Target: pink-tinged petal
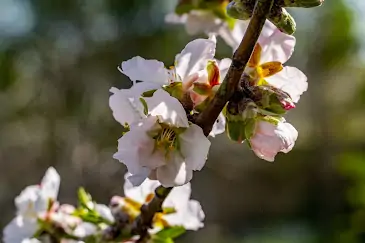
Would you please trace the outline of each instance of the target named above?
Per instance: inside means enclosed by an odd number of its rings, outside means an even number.
[[[286,92],[289,94],[293,101],[293,102],[297,103],[299,100],[301,95],[306,91],[308,87],[307,78],[303,72],[298,69],[294,67],[284,67],[284,69],[278,73],[272,76],[265,78],[265,79],[269,84]]]
[[[149,117],[142,120],[139,124],[132,126],[130,131],[126,133],[123,137],[118,140],[118,152],[113,155],[113,157],[123,163],[127,166],[128,170],[132,175],[130,181],[135,185],[139,184],[143,182],[143,177],[146,178],[150,170],[158,167],[164,164],[163,156],[160,156],[154,152],[155,141],[146,133],[153,130],[154,130],[157,125],[157,117]]]
[[[205,69],[208,61],[213,59],[215,54],[216,42],[214,39],[196,39],[187,44],[180,54],[176,55],[175,60],[176,71],[179,76],[183,80],[190,75],[195,73],[201,70]]]
[[[283,121],[278,123],[278,126],[265,121],[259,121],[256,126],[255,132],[250,141],[252,149],[259,158],[266,160],[270,162],[273,162],[278,152],[283,152],[287,153],[292,149],[298,136],[298,133],[294,127],[290,124]]]
[[[188,169],[186,165],[178,155],[176,157],[171,159],[167,164],[158,168],[156,172],[157,178],[160,182],[162,186],[167,187],[172,187],[179,186],[183,185],[187,183],[192,179],[193,173],[191,169]]]
[[[159,61],[155,60],[147,60],[139,56],[137,56],[127,61],[122,62],[120,71],[131,79],[132,82],[139,81],[152,82],[160,85],[164,85],[168,84],[168,72],[163,63]]]
[[[270,21],[266,20],[265,24],[262,31],[258,41],[262,48],[262,53],[260,61],[261,64],[267,62],[276,61],[284,63],[290,58],[294,50],[295,44],[296,44],[296,40],[294,36],[286,34],[282,32],[273,24]]]
[[[188,129],[179,136],[180,150],[185,160],[186,166],[189,170],[201,170],[205,164],[208,155],[211,142],[204,135],[203,131],[198,125],[192,124]]]
[[[165,91],[161,89],[155,92],[152,97],[148,98],[144,98],[146,102],[148,107],[148,111],[149,115],[158,117],[161,122],[166,123],[172,125],[176,127],[188,127],[189,123],[184,109],[180,102],[175,98]]]

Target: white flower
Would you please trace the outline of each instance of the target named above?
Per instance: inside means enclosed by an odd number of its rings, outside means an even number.
[[[291,56],[294,50],[295,42],[296,42],[294,37],[281,32],[273,24],[268,21],[266,21],[265,27],[256,46],[245,71],[247,73],[252,77],[256,79],[258,85],[263,84],[269,84],[288,93],[294,102],[298,102],[301,95],[308,89],[307,77],[298,69],[294,67],[284,66],[283,65]]]
[[[40,185],[29,186],[22,191],[19,196],[16,197],[15,202],[17,209],[17,216],[4,228],[3,235],[3,241],[6,243],[18,243],[31,238],[38,228],[37,220],[40,215],[47,213],[50,202],[55,202],[58,194],[60,179],[59,175],[53,167],[50,167],[43,178]]]
[[[110,97],[109,101],[109,105],[113,112],[113,115],[116,121],[117,121],[122,125],[131,124],[137,122],[145,116],[143,113],[143,107],[139,99],[144,92],[155,89],[159,88],[160,86],[154,83],[143,82],[141,83],[137,83],[133,85],[130,89],[123,89],[111,88],[109,92],[114,93]]]
[[[168,14],[165,18],[166,22],[174,24],[184,24],[186,31],[189,35],[196,35],[201,33],[205,33],[208,35],[211,33],[218,33],[221,28],[228,28],[225,22],[217,17],[210,11],[193,10],[186,14],[180,15],[173,13]]]
[[[188,82],[195,78],[199,71],[204,70],[209,60],[213,60],[215,55],[216,41],[214,37],[207,39],[196,39],[187,44],[180,54],[176,55],[175,60],[175,66],[170,69],[165,68],[162,62],[155,60],[147,60],[138,56],[126,61],[122,62],[120,71],[127,76],[133,81],[142,81],[157,84],[160,86],[167,85],[174,82]]]
[[[253,135],[250,140],[251,147],[255,154],[260,158],[268,161],[273,162],[278,152],[282,152],[287,153],[291,151],[295,144],[298,134],[297,130],[289,123],[284,121],[279,121],[277,125],[271,123],[266,121],[258,121]]]
[[[152,173],[164,186],[169,187],[178,185],[182,185],[190,181],[194,170],[201,170],[205,163],[210,145],[210,141],[205,137],[201,128],[194,124],[189,124],[186,114],[184,109],[178,100],[172,97],[166,92],[162,90],[157,90],[151,98],[144,98],[148,108],[148,115],[138,123],[130,126],[130,131],[125,134],[118,142],[118,151],[113,157],[125,164],[132,175],[128,179],[135,185],[139,185]]]
[[[182,186],[174,187],[163,203],[162,208],[173,210],[171,213],[159,213],[155,215],[154,222],[154,232],[161,230],[162,227],[167,226],[182,226],[188,230],[197,230],[205,225],[201,222],[206,218],[199,202],[195,200],[190,200],[191,192],[191,184],[189,183]],[[131,208],[135,208],[136,204],[139,207],[146,203],[150,202],[153,198],[155,189],[160,185],[159,181],[147,179],[138,187],[134,187],[127,179],[130,175],[126,174],[124,188],[125,198],[119,201],[121,205],[124,209]]]

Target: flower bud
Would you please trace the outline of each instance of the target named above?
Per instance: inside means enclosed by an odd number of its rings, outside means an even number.
[[[295,7],[310,8],[314,7],[321,6],[324,1],[325,0],[278,0],[276,4],[279,6],[284,7]]]
[[[226,108],[226,129],[228,137],[233,141],[237,141],[237,142],[241,143],[246,139],[251,137],[254,131],[255,121],[257,114],[257,106],[252,100],[248,99],[244,99],[239,102],[234,102],[230,101]]]
[[[244,20],[248,20],[252,16],[253,10],[254,5],[252,5],[252,1],[242,0],[244,1],[233,1],[228,4],[226,9],[229,16],[236,19]]]
[[[291,109],[296,107],[292,100],[289,94],[281,90],[269,85],[264,85],[260,86],[254,86],[250,87],[251,97],[256,104],[260,108],[273,113],[281,115],[286,113],[286,112]]]
[[[287,34],[292,35],[296,30],[296,23],[293,17],[283,8],[276,5],[275,4],[272,8],[272,9],[268,18],[278,29]]]

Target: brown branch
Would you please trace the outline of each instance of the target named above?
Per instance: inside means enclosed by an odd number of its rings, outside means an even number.
[[[200,113],[195,122],[203,129],[205,135],[208,136],[214,123],[226,104],[232,96],[237,88],[240,78],[250,58],[263,27],[266,19],[269,14],[275,0],[257,0],[252,17],[246,32],[238,48],[234,53],[232,63],[225,78],[215,96],[204,111]]]
[[[172,188],[167,188],[160,186],[155,190],[155,195],[151,202],[142,206],[140,216],[136,219],[132,232],[133,235],[139,235],[140,237],[138,241],[138,243],[140,243],[147,242],[150,236],[149,237],[148,229],[152,228],[153,219],[156,213],[161,212],[162,212],[162,205],[164,201],[172,190]]]

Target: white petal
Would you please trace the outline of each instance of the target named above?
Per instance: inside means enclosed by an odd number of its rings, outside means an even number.
[[[41,188],[43,192],[48,198],[55,199],[57,198],[60,185],[60,180],[61,180],[60,176],[57,172],[53,167],[51,167],[46,171],[45,175],[42,180],[41,184]]]
[[[194,35],[202,33],[206,33],[206,34],[219,32],[218,31],[222,24],[222,20],[214,16],[215,15],[208,11],[193,11],[186,15],[185,24],[186,30],[189,35]]]
[[[178,15],[175,13],[170,13],[165,16],[165,22],[173,24],[181,24],[186,23],[187,19],[187,14],[179,15]]]
[[[145,98],[148,108],[148,113],[152,116],[157,116],[161,122],[166,123],[172,125],[176,127],[188,127],[189,125],[185,110],[179,101],[168,93],[161,89],[157,90],[151,98]]]
[[[113,157],[123,163],[127,166],[129,172],[135,177],[134,179],[138,178],[138,180],[131,180],[131,182],[136,184],[143,182],[143,176],[147,177],[148,175],[146,171],[154,168],[159,166],[164,163],[164,161],[154,153],[154,140],[146,132],[153,130],[156,125],[157,117],[149,117],[144,119],[138,124],[130,127],[131,130],[118,140],[118,151]]]
[[[217,135],[224,133],[225,131],[226,120],[224,115],[221,112],[219,116],[213,126],[212,130],[209,135],[213,137],[215,137]]]
[[[25,239],[20,242],[23,243],[40,243],[42,242],[35,238],[31,238],[29,239]]]
[[[95,207],[96,212],[98,212],[102,218],[106,219],[107,220],[112,223],[114,222],[114,218],[109,207],[105,205],[101,204],[96,204]]]
[[[160,88],[160,85],[153,83],[143,82],[134,84],[130,89],[123,89],[111,88],[109,92],[114,93],[110,97],[109,101],[109,105],[113,112],[113,115],[116,121],[118,121],[121,125],[125,125],[125,123],[130,124],[138,121],[145,116],[143,112],[144,108],[142,104],[139,99],[144,92],[151,90]]]
[[[223,81],[229,69],[232,62],[233,61],[229,58],[226,58],[222,59],[222,60],[218,62],[218,66],[220,71],[220,80],[221,78],[220,82],[224,82]]]
[[[154,193],[154,191],[160,184],[159,182],[155,180],[151,180],[147,178],[140,186],[136,187],[135,187],[127,180],[125,180],[124,188],[124,192],[125,196],[134,200],[142,204],[145,203],[146,198],[149,194]],[[124,178],[128,178],[131,175],[127,173]]]
[[[121,67],[121,72],[130,78],[133,82],[138,81],[152,82],[157,84],[162,85],[168,84],[168,75],[167,70],[162,62],[155,60],[147,60],[139,56],[137,56],[127,61],[122,62]]]
[[[92,235],[96,233],[97,229],[96,225],[86,222],[82,222],[81,224],[76,227],[73,233],[74,236],[81,238],[86,237]]]
[[[36,232],[38,227],[36,219],[26,219],[20,216],[18,216],[15,218],[4,228],[3,233],[3,242],[6,243],[22,243],[22,241],[27,242]]]
[[[174,226],[183,226],[185,229],[190,230],[198,230],[198,229],[203,227],[205,225],[201,222],[205,219],[205,215],[201,207],[200,203],[194,200],[191,200],[181,208],[176,208],[177,213],[165,215],[162,217],[167,221],[169,225]]]
[[[264,63],[272,61],[278,61],[284,63],[290,58],[294,50],[295,44],[296,44],[296,40],[294,36],[286,34],[282,32],[273,24],[270,21],[266,20],[265,24],[262,31],[258,41],[262,48],[262,52],[260,60],[260,63]]]
[[[187,183],[181,186],[174,187],[166,199],[163,204],[163,207],[171,207],[176,209],[177,210],[186,207],[187,203],[188,204],[191,194],[191,183]]]
[[[284,69],[280,72],[276,74],[265,79],[267,82],[275,87],[280,89],[288,93],[291,97],[293,101],[294,102],[298,102],[300,98],[301,95],[306,91],[308,87],[307,78],[303,72],[298,69],[294,67],[284,67]]]
[[[186,164],[184,162],[183,163],[181,158],[174,158],[173,161],[168,161],[170,162],[165,165],[158,168],[157,169],[157,178],[162,185],[162,186],[166,187],[170,187],[179,186],[185,184],[191,180],[192,178],[192,170],[187,168]]]
[[[180,146],[180,150],[185,160],[186,165],[189,170],[201,170],[205,164],[208,154],[211,143],[204,134],[202,129],[198,125],[192,124],[186,131],[179,135]]]
[[[17,208],[18,212],[18,214],[23,215],[27,214],[36,215],[38,210],[39,211],[45,211],[47,208],[48,202],[47,200],[43,200],[42,194],[40,186],[36,185],[32,185],[34,186],[29,186],[24,189],[20,194],[20,195],[15,198],[15,204]],[[37,211],[36,212],[35,206],[37,207]]]
[[[207,61],[213,59],[215,54],[216,42],[211,39],[196,39],[187,44],[180,54],[176,55],[175,60],[176,71],[182,80],[188,76],[206,68]]]
[[[226,43],[232,48],[234,52],[238,47],[245,33],[249,23],[248,19],[247,21],[245,21],[237,20],[233,29],[231,31],[228,27],[220,29],[219,34]]]

